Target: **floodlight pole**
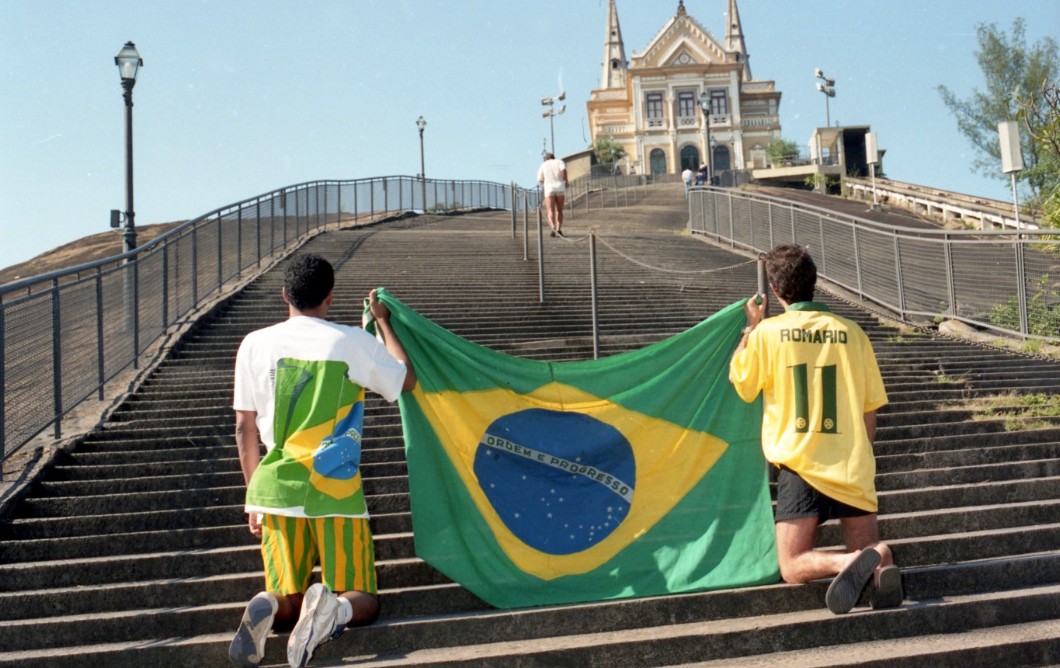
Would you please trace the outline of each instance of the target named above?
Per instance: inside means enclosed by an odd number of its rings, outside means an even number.
[[[565,92],[560,92],[555,98],[551,97],[541,97],[541,105],[548,108],[542,112],[542,116],[549,119],[550,123],[551,153],[555,156],[554,129],[554,117],[565,113],[565,105],[562,105],[557,112],[554,108],[554,103],[565,99]]]
[[[424,138],[424,132],[427,122],[421,114],[416,121],[419,134],[420,146],[421,168],[420,172],[421,192],[421,198],[423,210],[426,213],[427,207],[425,180]]]

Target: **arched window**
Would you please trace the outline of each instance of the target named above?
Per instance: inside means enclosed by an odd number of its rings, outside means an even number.
[[[680,167],[681,171],[687,168],[696,171],[702,163],[700,159],[700,154],[697,147],[693,145],[686,145],[681,149],[680,156]]]
[[[650,170],[652,174],[662,174],[667,173],[666,160],[666,154],[662,149],[656,148],[649,153],[650,165]]]

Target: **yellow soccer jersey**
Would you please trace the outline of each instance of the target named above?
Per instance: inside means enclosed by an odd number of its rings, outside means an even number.
[[[791,304],[784,314],[763,320],[749,335],[747,347],[734,356],[730,365],[730,379],[741,398],[749,403],[762,391],[764,400],[762,443],[766,459],[795,471],[811,486],[833,499],[870,512],[878,510],[874,483],[875,461],[862,416],[888,403],[876,358],[868,338],[858,325],[829,311],[827,306],[813,301]]]

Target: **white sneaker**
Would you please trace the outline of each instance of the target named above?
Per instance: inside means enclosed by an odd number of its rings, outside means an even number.
[[[341,635],[346,625],[338,623],[339,604],[337,596],[319,582],[309,587],[304,597],[299,619],[290,635],[288,643],[288,660],[291,668],[304,668],[311,658],[316,647]]]
[[[274,595],[266,592],[261,592],[251,599],[246,608],[238,629],[229,647],[229,658],[233,664],[249,668],[258,666],[263,659],[266,638],[271,630],[278,605]]]

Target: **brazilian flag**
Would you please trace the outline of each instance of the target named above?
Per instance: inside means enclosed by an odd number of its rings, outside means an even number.
[[[503,608],[657,595],[776,582],[778,571],[766,467],[760,448],[761,404],[742,402],[728,383],[728,363],[744,323],[742,302],[728,307],[689,330],[646,348],[598,360],[552,363],[512,357],[466,341],[416,313],[381,288],[379,298],[391,310],[391,322],[414,366],[419,384],[399,399],[407,453],[416,555],[493,606]]]

